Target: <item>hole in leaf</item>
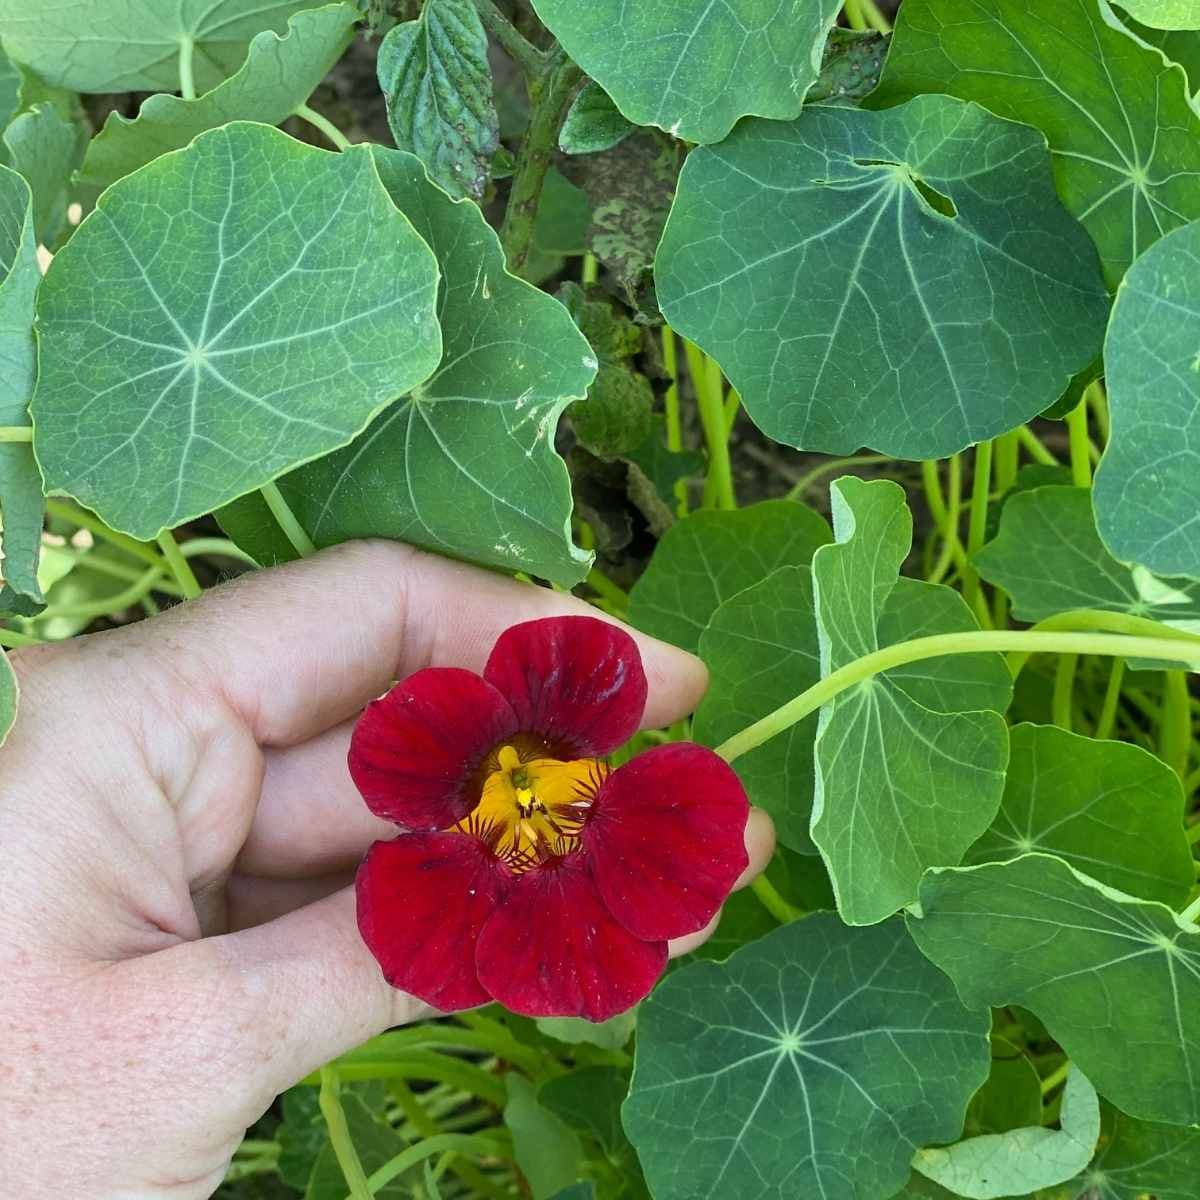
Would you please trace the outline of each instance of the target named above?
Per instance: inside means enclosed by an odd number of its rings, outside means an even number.
[[[938,191],[917,175],[906,164],[888,160],[855,159],[856,165],[863,167],[884,167],[889,168],[915,190],[931,209],[949,218],[956,218],[957,210],[952,199]]]

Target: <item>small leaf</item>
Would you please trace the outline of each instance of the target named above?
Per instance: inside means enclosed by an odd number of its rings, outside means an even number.
[[[920,919],[909,917],[909,927],[921,951],[952,978],[967,1005],[1021,1005],[1043,1021],[1050,1033],[1102,1094],[1125,1112],[1144,1120],[1193,1125],[1200,1115],[1200,930],[1159,903],[1143,901],[1103,886],[1053,856],[1029,854],[1008,862],[929,871],[920,889]]]
[[[601,86],[589,80],[576,97],[567,113],[559,137],[559,147],[566,154],[590,154],[610,149],[631,134],[636,127],[625,118]]]
[[[1080,1200],[1144,1200],[1148,1196],[1158,1200],[1193,1200],[1197,1181],[1200,1177],[1200,1130],[1139,1121],[1106,1106],[1103,1116],[1104,1134],[1096,1159],[1078,1181],[1081,1187]]]
[[[195,84],[204,91],[235,71],[245,57],[246,44],[258,33],[269,28],[281,33],[292,13],[312,5],[313,0],[224,0],[220,3],[146,6],[145,0],[60,0],[52,6],[31,4],[26,0],[0,0],[0,21],[7,53],[51,84],[79,92],[115,92],[178,89],[181,41],[192,40]]]
[[[19,695],[18,681],[4,651],[0,649],[0,747],[4,743],[16,717]]]
[[[958,1195],[976,1200],[995,1200],[999,1197],[1014,1196],[1063,1183],[1075,1177],[1090,1161],[1100,1135],[1100,1104],[1094,1088],[1078,1068],[1072,1067],[1065,1082],[1059,1130],[1037,1126],[978,1136],[944,1147],[919,1150],[912,1161],[916,1170]]]
[[[260,486],[291,467],[349,442],[384,406],[430,375],[442,353],[435,310],[438,267],[428,247],[391,202],[366,149],[334,154],[308,147],[267,126],[238,122],[201,134],[188,148],[162,157],[110,187],[54,261],[38,292],[40,375],[33,401],[35,450],[50,489],[73,495],[114,527],[145,540]]]
[[[616,1050],[625,1046],[634,1032],[637,1022],[636,1008],[602,1022],[592,1022],[582,1018],[566,1017],[540,1018],[536,1020],[537,1028],[544,1034],[558,1041],[568,1044],[579,1044],[584,1043],[610,1050]]]
[[[620,1107],[628,1091],[627,1074],[615,1067],[602,1065],[579,1068],[554,1077],[543,1084],[538,1093],[541,1104],[576,1129],[594,1137],[605,1154],[617,1155],[630,1147],[621,1125]]]
[[[1043,135],[945,96],[926,96],[876,114],[855,108],[814,106],[792,123],[744,120],[722,144],[690,153],[656,258],[657,296],[669,323],[718,360],[758,427],[777,442],[833,454],[850,454],[865,445],[902,458],[943,457],[1010,429],[1050,406],[1099,349],[1109,303],[1093,246],[1056,197]]]
[[[1134,745],[1087,738],[1055,727],[1020,724],[1010,731],[1011,752],[1001,809],[992,826],[968,852],[964,860],[968,864],[1006,860],[1034,850],[1055,855],[1102,883],[1138,897],[1171,905],[1184,904],[1195,880],[1194,862],[1183,824],[1184,798],[1177,774],[1161,760]]]
[[[282,1096],[283,1121],[275,1136],[281,1147],[278,1162],[278,1170],[281,1177],[289,1186],[301,1192],[307,1188],[318,1156],[328,1141],[328,1130],[319,1107],[317,1088],[302,1085],[288,1089]]]
[[[851,925],[880,921],[915,899],[922,874],[929,865],[955,865],[990,823],[999,807],[1008,752],[1007,730],[1002,715],[1011,695],[1011,680],[1002,659],[990,654],[921,663],[866,679],[821,709],[816,738],[817,777],[810,832],[830,872],[841,916]],[[913,602],[901,592],[902,617],[885,622],[886,606],[897,590],[899,568],[911,549],[911,520],[901,487],[882,479],[870,483],[848,476],[830,487],[836,544],[819,549],[812,560],[823,677],[886,644],[933,632],[930,616],[947,632],[978,628],[961,597],[940,586],[908,581],[927,595]]]
[[[665,533],[647,569],[630,592],[629,620],[639,629],[695,653],[700,637],[716,609],[725,600],[762,579],[780,565],[808,566],[816,549],[830,540],[829,529],[822,517],[804,505],[784,500],[771,500],[733,511],[700,511],[680,521]]]
[[[641,0],[631,15],[624,0],[534,0],[535,11],[575,61],[606,90],[624,116],[637,125],[655,125],[688,142],[719,142],[741,116],[748,114],[777,118],[795,118],[819,72],[827,34],[839,12],[839,0],[803,0],[784,6],[776,0],[735,0],[717,5],[707,0]]]
[[[426,0],[419,19],[395,26],[379,45],[378,79],[386,100],[389,124],[398,149],[413,152],[426,165],[431,178],[455,198],[465,196],[480,199],[487,184],[490,160],[499,145],[499,122],[493,98],[491,69],[487,57],[487,37],[472,0]]]
[[[4,158],[7,164],[22,175],[29,184],[33,198],[35,239],[43,245],[54,246],[66,223],[71,174],[78,163],[80,151],[80,127],[63,116],[53,104],[43,102],[17,116],[3,133]]]
[[[979,103],[999,115],[1037,127],[1048,139],[1062,202],[1084,224],[1097,245],[1108,282],[1114,288],[1131,262],[1165,232],[1200,216],[1200,114],[1192,107],[1185,76],[1128,34],[1106,0],[1068,0],[1050,5],[1032,5],[1023,0],[904,0],[880,86],[870,100],[875,106],[895,103],[919,93],[949,94]],[[1153,99],[1131,104],[1130,97]]]
[[[321,547],[365,536],[388,537],[507,570],[524,570],[568,586],[585,576],[590,559],[570,541],[571,497],[567,471],[553,444],[559,415],[571,401],[584,395],[596,369],[596,359],[560,303],[507,273],[499,241],[475,204],[451,201],[428,178],[415,157],[377,147],[371,152],[391,196],[435,251],[444,274],[438,307],[445,349],[441,365],[429,380],[393,405],[349,447],[279,479],[279,488],[313,541]],[[250,497],[220,513],[225,530],[264,565],[295,556],[259,497]]]
[[[81,182],[101,189],[163,154],[182,147],[204,131],[235,120],[251,120],[278,125],[309,97],[350,42],[358,11],[349,4],[333,4],[292,15],[282,36],[268,29],[251,41],[246,59],[235,74],[199,98],[188,101],[166,93],[147,97],[133,120],[113,110],[99,134],[91,142],[78,176]]]
[[[553,1112],[538,1101],[533,1084],[521,1075],[511,1072],[504,1077],[508,1098],[504,1108],[504,1121],[512,1135],[516,1162],[531,1189],[533,1200],[547,1200],[577,1181],[583,1164],[583,1152],[578,1136]]]
[[[1134,19],[1154,28],[1169,30],[1200,30],[1200,4],[1195,0],[1121,0],[1121,6]]]
[[[820,76],[808,94],[807,103],[856,103],[870,93],[878,83],[890,40],[887,36],[873,31],[857,31],[834,26],[830,31],[824,54]]]
[[[829,1200],[862,1200],[894,1194],[908,1177],[910,1157],[918,1146],[958,1136],[969,1098],[988,1074],[987,1012],[965,1010],[945,977],[921,958],[897,920],[869,929],[847,929],[833,914],[817,914],[785,925],[722,963],[697,962],[670,975],[642,1005],[633,1083],[622,1114],[656,1200],[693,1200],[698,1196],[751,1196],[758,1200],[792,1200],[824,1196]]]
[[[1105,345],[1105,363],[1112,430],[1095,479],[1094,499],[1100,535],[1114,556],[1122,561],[1139,563],[1158,575],[1200,577],[1200,220],[1165,236],[1133,264],[1117,297]]]

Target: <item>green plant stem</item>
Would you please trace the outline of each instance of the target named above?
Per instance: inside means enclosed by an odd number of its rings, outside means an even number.
[[[1159,756],[1175,771],[1182,781],[1187,778],[1192,738],[1192,727],[1187,673],[1178,670],[1164,672],[1163,701],[1159,731]]]
[[[1049,466],[1056,466],[1061,465],[1058,459],[1041,441],[1027,425],[1020,425],[1015,432],[1021,445],[1037,463]]]
[[[1074,485],[1080,487],[1091,487],[1091,465],[1086,392],[1084,397],[1067,417],[1067,423],[1069,435],[1071,472]]]
[[[276,483],[272,481],[263,486],[260,490],[262,496],[277,523],[293,548],[302,559],[308,557],[316,552],[316,547],[288,504]]]
[[[847,21],[851,28],[859,31],[870,29],[884,33],[890,32],[891,25],[873,0],[845,0],[844,9]]]
[[[32,441],[33,431],[31,426],[0,426],[0,443],[24,443]]]
[[[165,560],[187,599],[194,599],[200,596],[202,590],[188,561],[181,551],[172,530],[165,530],[158,536],[158,543],[163,552]]]
[[[944,578],[954,557],[954,549],[957,544],[961,550],[957,537],[961,513],[962,491],[962,477],[961,460],[959,455],[953,455],[948,461],[948,480],[944,503],[945,519],[940,552],[936,562],[927,576],[927,582],[938,583]],[[954,531],[954,537],[949,536],[947,531]]]
[[[339,1077],[347,1082],[394,1078],[415,1079],[448,1084],[499,1107],[503,1106],[506,1096],[503,1084],[490,1070],[467,1060],[430,1050],[410,1049],[397,1054],[395,1058],[359,1062],[340,1060],[338,1066]],[[310,1085],[320,1083],[319,1075],[307,1076],[303,1082]]]
[[[684,338],[685,351],[697,400],[697,405],[708,453],[708,476],[705,489],[706,506],[734,510],[737,506],[733,488],[732,473],[719,373],[710,368],[710,361],[695,344]]]
[[[509,270],[522,276],[532,248],[535,222],[546,175],[556,148],[560,129],[582,73],[559,46],[541,61],[527,82],[531,106],[530,122],[516,158],[509,196],[500,234]]]
[[[349,1200],[369,1200],[373,1193],[350,1134],[344,1111],[340,1099],[340,1081],[337,1069],[330,1064],[320,1069],[320,1080],[319,1107],[327,1127],[332,1148],[349,1189]]]
[[[670,381],[664,400],[667,449],[673,453],[682,452],[682,431],[678,379],[678,345],[675,333],[669,326],[664,325],[661,336],[664,367]],[[676,512],[679,517],[686,516],[689,508],[687,482],[681,478],[673,485],[676,499]]]
[[[1072,704],[1074,685],[1078,663],[1078,656],[1073,654],[1064,654],[1059,657],[1056,669],[1052,699],[1052,717],[1055,724],[1068,731],[1073,731]]]
[[[144,573],[132,566],[128,566],[91,554],[84,554],[78,559],[77,567],[87,569],[129,582],[140,582]],[[183,597],[182,587],[168,579],[160,577],[155,581],[154,590],[178,597]]]
[[[1053,1072],[1041,1081],[1041,1095],[1046,1097],[1066,1080],[1071,1065],[1070,1060],[1066,1060]]]
[[[1200,768],[1191,773],[1184,782],[1184,786],[1185,798],[1189,798],[1195,793],[1200,790]],[[1191,840],[1200,839],[1200,824],[1199,822],[1193,831],[1195,835]],[[1191,831],[1189,835],[1191,838]]]
[[[726,441],[731,437],[741,405],[740,394],[731,387],[725,399],[724,406],[724,422]]]
[[[1094,737],[1101,740],[1110,738],[1113,731],[1126,664],[1124,659],[1118,657],[1113,659],[1101,708],[1094,732]]]
[[[295,108],[294,114],[307,122],[320,132],[340,151],[346,150],[351,144],[342,132],[329,119],[306,104],[301,104]]]
[[[47,607],[40,616],[44,619],[57,618],[91,619],[116,613],[140,603],[145,596],[155,589],[162,576],[161,567],[150,567],[129,587],[118,593],[100,600],[67,605]]]
[[[995,488],[997,496],[1004,496],[1015,483],[1019,467],[1020,441],[1018,432],[1014,430],[994,440],[994,468]]]
[[[152,546],[112,529],[92,514],[73,505],[49,497],[46,501],[46,510],[49,515],[71,522],[151,565],[166,569],[165,559]]]
[[[944,538],[951,543],[951,553],[956,566],[962,571],[966,566],[966,555],[959,536],[957,523],[951,525],[949,521],[949,512],[946,499],[942,489],[937,460],[926,460],[921,463],[922,478],[926,500],[934,523]]]
[[[849,688],[880,673],[896,667],[942,655],[995,652],[1024,654],[1045,653],[1089,654],[1188,662],[1200,670],[1200,641],[1186,643],[1165,637],[1153,638],[1111,634],[1040,631],[982,630],[959,633],[933,635],[894,644],[852,661],[722,743],[715,750],[729,763],[808,716]]]
[[[802,499],[813,486],[825,476],[843,468],[893,461],[887,455],[865,454],[829,460],[808,471],[797,479],[786,494],[786,498],[792,500]]]
[[[1106,392],[1103,383],[1097,379],[1085,392],[1084,397],[1090,404],[1094,420],[1103,442],[1107,445],[1110,435],[1110,415]]]
[[[15,648],[42,644],[42,639],[10,629],[0,628],[0,647]]]
[[[545,55],[523,36],[493,0],[474,0],[475,5],[484,26],[497,42],[521,69],[526,76],[534,75],[544,62]]]
[[[983,546],[985,540],[989,493],[992,473],[993,443],[986,440],[975,447],[974,466],[966,552],[968,561],[962,572],[962,591],[967,603],[977,614],[982,613],[988,618],[982,624],[990,625],[990,614],[983,600],[980,577],[969,559]]]
[[[184,100],[193,100],[197,96],[194,79],[194,37],[189,34],[180,34],[179,63],[178,65],[181,95]]]
[[[396,1156],[373,1173],[365,1182],[366,1190],[364,1194],[367,1198],[380,1191],[389,1182],[426,1158],[449,1151],[462,1154],[470,1154],[480,1157],[492,1157],[502,1150],[500,1143],[494,1139],[480,1135],[440,1134],[417,1143]],[[345,1200],[361,1200],[359,1193],[352,1188]]]
[[[589,587],[599,595],[623,611],[628,608],[629,600],[628,594],[597,568],[593,568],[589,573],[586,581]]]
[[[278,1156],[282,1148],[278,1142],[267,1140],[244,1139],[237,1148],[236,1153],[257,1157]]]
[[[763,873],[750,883],[751,890],[765,909],[781,924],[785,924],[803,915],[802,911],[789,903],[778,891]]]
[[[193,538],[180,545],[181,551],[187,559],[200,556],[219,556],[232,558],[251,566],[258,566],[252,556],[228,539],[215,537],[209,538]]]

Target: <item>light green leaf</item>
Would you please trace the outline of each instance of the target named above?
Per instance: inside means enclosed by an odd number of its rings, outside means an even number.
[[[1159,903],[1142,901],[1101,885],[1053,856],[1031,853],[1005,863],[929,871],[920,889],[921,920],[910,916],[909,927],[921,950],[952,978],[968,1006],[1016,1004],[1031,1011],[1105,1097],[1124,1111],[1143,1120],[1192,1125],[1200,1119],[1200,931]]]
[[[720,4],[705,0],[641,0],[633,7],[624,0],[534,0],[534,9],[565,48],[568,54],[609,93],[620,112],[636,125],[656,125],[679,138],[694,142],[717,142],[724,138],[740,117],[750,114],[774,118],[795,118],[819,73],[827,35],[839,12],[839,0],[800,0],[785,6],[774,0],[732,0]]]
[[[624,1125],[638,1152],[655,1200],[692,1200],[699,1195],[772,1200],[823,1197],[827,1200],[870,1200],[891,1195],[903,1185],[916,1147],[958,1136],[968,1100],[988,1074],[987,1011],[964,1009],[947,979],[919,955],[897,920],[871,929],[848,929],[831,913],[791,922],[721,963],[697,962],[670,975],[643,1004],[631,1093],[623,1109]]]
[[[394,202],[407,214],[438,257],[444,275],[437,308],[445,347],[441,366],[429,380],[391,407],[348,448],[279,479],[280,490],[318,547],[364,536],[384,536],[508,570],[523,570],[568,586],[586,575],[590,557],[575,548],[570,538],[571,490],[565,466],[553,447],[558,416],[571,401],[584,395],[598,364],[563,305],[507,273],[498,239],[472,202],[453,202],[429,180],[415,157],[377,147],[371,152]],[[259,499],[251,498],[221,512],[222,525],[261,563],[277,561],[293,555]]]
[[[1008,752],[1007,730],[1001,714],[1010,699],[1011,684],[1002,660],[991,654],[941,664],[874,676],[844,692],[821,710],[816,737],[816,780],[810,832],[830,872],[841,918],[854,925],[878,922],[915,899],[923,870],[932,865],[954,865],[989,825],[999,806]],[[823,677],[889,642],[932,633],[927,617],[936,611],[946,633],[978,627],[959,598],[931,610],[925,584],[926,599],[901,597],[921,624],[907,631],[896,619],[884,626],[884,614],[911,546],[912,523],[901,488],[888,480],[866,482],[848,476],[831,485],[835,544],[816,551],[812,565]],[[970,693],[957,690],[969,680]]]
[[[608,150],[622,141],[637,128],[622,115],[604,89],[593,81],[588,81],[576,97],[567,113],[559,137],[559,147],[566,154],[589,154]]]
[[[199,98],[189,101],[164,93],[146,98],[134,120],[113,112],[89,146],[78,176],[81,182],[101,189],[163,154],[182,147],[204,131],[235,120],[251,119],[266,124],[278,124],[305,102],[350,42],[358,11],[350,4],[334,4],[294,14],[282,36],[267,29],[252,40],[245,61],[234,75]]]
[[[504,1109],[504,1121],[513,1137],[515,1159],[531,1189],[533,1200],[546,1200],[578,1180],[583,1162],[583,1152],[579,1137],[553,1112],[538,1102],[534,1086],[529,1080],[514,1071],[504,1076],[508,1099]]]
[[[19,695],[19,684],[5,652],[0,649],[0,746],[2,746],[16,718]]]
[[[419,19],[394,26],[379,48],[378,76],[387,104],[389,125],[398,148],[415,154],[424,162],[432,179],[454,197],[481,197],[488,181],[490,161],[499,144],[499,123],[493,97],[492,75],[487,56],[487,37],[472,0],[426,0]]]
[[[1178,776],[1165,762],[1134,745],[1087,738],[1055,727],[1021,724],[1010,730],[1011,752],[1001,809],[992,826],[968,852],[964,860],[968,864],[1005,860],[1033,850],[1056,855],[1104,884],[1142,898],[1173,905],[1185,903],[1195,878],[1193,858],[1183,825],[1184,799]]]
[[[1147,1200],[1194,1200],[1197,1182],[1200,1178],[1200,1130],[1138,1121],[1106,1106],[1101,1148],[1094,1161],[1078,1182],[1080,1200]]]
[[[348,443],[389,402],[429,376],[442,354],[435,308],[437,269],[432,253],[387,195],[367,149],[335,154],[308,147],[267,126],[238,122],[202,134],[188,148],[162,157],[110,187],[52,264],[39,292],[40,376],[34,397],[35,449],[49,488],[73,495],[119,530],[147,539],[266,483],[291,467]]]
[[[786,500],[764,501],[736,511],[700,511],[673,525],[662,538],[647,569],[630,592],[629,620],[639,629],[695,653],[701,636],[712,615],[723,601],[762,579],[782,565],[808,566],[816,549],[830,540],[829,528],[823,518],[806,506]]]
[[[948,97],[926,96],[884,112],[815,105],[790,124],[747,120],[724,142],[689,154],[656,260],[659,302],[671,325],[718,359],[757,425],[776,442],[847,455],[864,444],[901,458],[941,457],[1012,428],[1048,407],[1098,351],[1109,304],[1093,246],[1055,196],[1045,141],[1039,133]]]
[[[1094,499],[1100,536],[1117,559],[1140,563],[1154,573],[1200,579],[1200,220],[1166,236],[1133,265],[1118,294],[1105,344],[1105,362],[1112,431],[1094,481]]]
[[[66,223],[70,178],[78,160],[80,141],[79,127],[64,117],[54,105],[44,102],[17,116],[3,133],[3,161],[26,178],[33,196],[35,238],[37,242],[53,247]]]
[[[1058,613],[1087,608],[1146,617],[1183,628],[1200,627],[1200,583],[1185,579],[1159,579],[1140,567],[1131,567],[1116,560],[1099,538],[1089,489],[1056,485],[1039,487],[1010,496],[1004,503],[996,536],[972,558],[983,579],[1004,589],[1012,599],[1014,617],[1031,623]]]
[[[598,1065],[580,1068],[555,1076],[543,1084],[537,1094],[541,1104],[573,1127],[594,1137],[606,1154],[615,1155],[629,1148],[620,1120],[620,1106],[628,1091],[628,1082],[625,1072],[613,1066]]]
[[[1135,19],[1153,28],[1172,30],[1200,30],[1200,2],[1196,0],[1120,0],[1122,8]]]
[[[200,91],[212,87],[238,68],[254,35],[268,28],[281,33],[291,13],[312,5],[313,0],[182,0],[167,6],[152,0],[47,0],[32,6],[28,0],[0,0],[0,24],[7,53],[51,84],[80,92],[118,92],[142,90],[178,90],[181,43],[192,44],[195,82]]]
[[[1033,125],[1045,134],[1054,157],[1056,180],[1064,203],[1084,224],[1097,244],[1109,284],[1115,287],[1129,264],[1161,235],[1200,214],[1200,117],[1190,103],[1185,75],[1128,35],[1106,0],[1063,0],[1051,5],[1032,5],[1024,0],[905,0],[874,104],[889,104],[921,92],[947,93],[982,104],[996,114]]]
[[[567,1044],[587,1043],[604,1049],[615,1050],[624,1047],[632,1035],[637,1023],[636,1008],[602,1022],[592,1022],[582,1018],[537,1018],[536,1025],[543,1034]]]
[[[0,166],[0,380],[0,426],[28,426],[28,408],[36,377],[36,352],[33,331],[35,297],[40,278],[34,236],[31,192],[25,179],[7,167]],[[40,606],[43,598],[37,576],[43,521],[43,483],[29,443],[0,442],[0,612],[32,613]]]
[[[919,1150],[913,1159],[913,1168],[958,1195],[978,1200],[1013,1196],[1060,1184],[1073,1178],[1089,1163],[1100,1135],[1100,1104],[1095,1090],[1079,1069],[1072,1067],[1065,1084],[1059,1130],[1038,1126],[979,1136],[945,1147]]]
[[[20,98],[22,79],[20,71],[0,46],[0,128],[5,128],[21,107]]]

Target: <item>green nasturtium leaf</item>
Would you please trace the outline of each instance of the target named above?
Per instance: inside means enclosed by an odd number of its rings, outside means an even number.
[[[425,164],[432,179],[454,197],[481,198],[488,181],[490,161],[499,144],[499,122],[493,96],[492,74],[487,55],[487,37],[473,0],[426,0],[419,19],[394,26],[380,45],[378,60],[379,81],[387,103],[388,120],[397,148],[414,153]]]
[[[512,1135],[515,1159],[531,1189],[533,1200],[547,1200],[579,1180],[583,1157],[583,1150],[578,1136],[556,1113],[539,1102],[534,1085],[522,1075],[511,1071],[505,1077],[507,1100],[504,1109],[504,1121]]]
[[[43,102],[18,115],[3,133],[3,162],[27,179],[33,198],[34,231],[37,242],[53,247],[66,224],[70,179],[79,159],[81,139],[79,126],[67,118],[51,103]]]
[[[622,1116],[656,1200],[692,1200],[698,1196],[743,1196],[750,1200],[794,1200],[798,1196],[842,1200],[870,1200],[895,1193],[908,1178],[910,1157],[918,1147],[958,1136],[969,1098],[986,1077],[989,1056],[987,1011],[964,1009],[948,980],[918,954],[898,920],[869,929],[847,929],[833,914],[818,914],[792,922],[735,953],[725,963],[697,962],[670,975],[642,1005],[633,1082]]]
[[[807,97],[807,103],[856,103],[867,95],[877,86],[890,40],[888,36],[872,31],[856,31],[835,26],[831,31],[825,50],[820,77],[810,90]]]
[[[922,952],[951,977],[967,1005],[1019,1005],[1031,1011],[1103,1096],[1133,1117],[1172,1124],[1196,1124],[1200,1115],[1200,932],[1162,904],[1137,899],[1101,885],[1054,856],[1029,854],[1007,862],[929,871],[920,889],[920,919],[909,917],[909,927]]]
[[[972,1098],[965,1121],[964,1134],[971,1137],[987,1133],[1002,1133],[1017,1128],[1039,1124],[1043,1115],[1041,1080],[1030,1058],[1015,1045],[1003,1037],[992,1035],[992,1059],[987,1081]]]
[[[1133,18],[1152,28],[1171,30],[1200,30],[1200,2],[1196,0],[1120,0],[1121,7]]]
[[[701,511],[681,520],[664,534],[644,574],[630,591],[629,619],[638,629],[696,653],[702,632],[721,603],[785,565],[808,566],[816,549],[831,539],[826,521],[808,506],[785,500],[769,500],[734,511]]]
[[[1112,425],[1110,438],[1095,477],[1094,498],[1100,535],[1117,559],[1139,563],[1157,574],[1200,579],[1200,220],[1166,236],[1133,264],[1117,297],[1105,344],[1105,366]]]
[[[33,401],[35,449],[49,489],[71,494],[121,531],[146,539],[261,486],[289,468],[348,443],[385,405],[430,376],[442,353],[436,313],[437,265],[428,247],[390,200],[367,150],[335,154],[309,147],[268,126],[238,122],[204,133],[186,149],[164,156],[110,187],[54,261],[38,293],[40,374]]]
[[[946,93],[981,104],[997,114],[1035,126],[1049,140],[1059,191],[1068,210],[1081,220],[1097,245],[1109,284],[1115,287],[1129,264],[1162,234],[1200,215],[1200,115],[1191,105],[1185,75],[1128,34],[1106,0],[1064,0],[1048,5],[1016,0],[904,0],[880,85],[871,102],[893,103],[919,93]]]
[[[553,1077],[541,1086],[538,1092],[539,1102],[572,1127],[594,1137],[606,1154],[617,1154],[629,1146],[620,1122],[620,1107],[628,1091],[628,1081],[625,1072],[613,1066],[597,1065],[584,1067]]]
[[[36,350],[33,332],[35,298],[40,278],[34,238],[31,191],[26,181],[10,168],[0,166],[0,380],[0,426],[24,427],[30,424],[28,408],[36,377]],[[27,615],[37,610],[43,599],[38,574],[44,508],[42,482],[30,443],[0,441],[0,612],[20,612]]]
[[[21,104],[22,75],[20,69],[12,61],[0,45],[0,128],[6,127],[14,115],[19,111]]]
[[[1010,757],[1001,809],[992,826],[967,853],[965,864],[1006,860],[1034,850],[1057,856],[1100,882],[1134,896],[1171,905],[1183,905],[1195,880],[1194,862],[1183,824],[1184,800],[1178,776],[1164,761],[1134,745],[1091,739],[1054,727],[1020,724],[1010,730]]]
[[[589,154],[608,150],[625,139],[636,127],[625,118],[602,87],[593,81],[588,81],[576,97],[568,111],[559,135],[559,147],[566,154]]]
[[[744,121],[725,142],[689,154],[656,260],[658,299],[671,325],[718,359],[756,424],[775,441],[845,455],[865,444],[900,458],[942,457],[1010,429],[1051,405],[1098,352],[1109,303],[1093,247],[1055,195],[1044,138],[1038,132],[945,96],[925,96],[879,113],[847,107],[812,106],[795,122]]]
[[[1049,484],[1011,495],[1004,503],[996,536],[972,557],[981,577],[1005,590],[1013,601],[1013,616],[1032,623],[1056,614],[1078,609],[1096,609],[1145,617],[1183,628],[1200,630],[1200,583],[1186,579],[1159,579],[1141,567],[1125,565],[1112,556],[1099,537],[1089,489]]]
[[[390,407],[350,446],[280,478],[278,486],[305,530],[319,547],[369,535],[392,538],[475,562],[530,573],[569,586],[586,575],[590,558],[571,543],[571,482],[553,444],[557,421],[565,407],[585,394],[598,366],[588,344],[561,303],[507,273],[498,239],[473,203],[452,201],[428,179],[415,156],[376,147],[371,152],[391,196],[434,250],[444,274],[437,304],[445,350],[441,365],[428,380]],[[222,526],[263,564],[295,556],[259,498],[250,497],[221,511]]]
[[[819,74],[827,36],[839,13],[839,0],[800,0],[786,5],[774,0],[640,0],[633,6],[622,0],[533,0],[535,10],[571,57],[609,93],[621,113],[636,125],[655,125],[686,141],[707,143],[723,140],[738,119],[748,114],[783,119],[795,117]]]
[[[1095,1090],[1082,1072],[1072,1066],[1064,1089],[1059,1130],[1039,1125],[973,1137],[946,1147],[922,1149],[913,1157],[914,1168],[958,1196],[981,1200],[1020,1195],[1063,1183],[1073,1178],[1089,1164],[1101,1133],[1100,1104]]]
[[[245,57],[247,42],[264,29],[282,32],[290,15],[313,4],[313,0],[183,0],[166,5],[150,0],[52,0],[34,5],[27,0],[0,0],[0,23],[7,53],[52,85],[88,93],[179,89],[181,44],[191,44],[196,88],[206,90],[235,71]]]
[[[2,746],[16,718],[19,694],[18,682],[5,652],[0,651],[0,746]]]
[[[872,676],[843,692],[821,709],[816,738],[816,779],[810,833],[829,870],[841,916],[851,925],[877,923],[916,898],[922,873],[932,865],[956,865],[971,844],[986,830],[1000,805],[1008,748],[1007,730],[1002,715],[1011,695],[1011,681],[1003,662],[993,655],[979,655]],[[911,633],[894,620],[885,627],[884,614],[911,545],[912,522],[901,487],[885,479],[870,483],[848,476],[831,485],[835,544],[817,550],[812,565],[823,677],[891,642],[931,633],[929,600],[907,597]],[[946,632],[978,628],[962,601],[946,605]]]
[[[305,102],[349,44],[359,12],[350,4],[333,4],[294,14],[282,36],[270,30],[258,34],[250,44],[246,60],[234,75],[197,99],[187,100],[168,94],[156,94],[146,99],[133,120],[112,111],[100,133],[91,141],[79,173],[80,182],[101,189],[167,152],[186,146],[197,135],[233,120],[252,120],[266,124],[279,124]]]
[[[1077,1182],[1079,1200],[1165,1200],[1194,1200],[1197,1181],[1200,1177],[1200,1130],[1135,1120],[1105,1105],[1101,1148],[1092,1164]]]
[[[406,1148],[404,1139],[372,1110],[359,1095],[344,1089],[341,1100],[350,1136],[364,1171],[369,1175],[383,1166]],[[304,1196],[304,1200],[344,1200],[347,1187],[344,1174],[332,1145],[326,1142],[318,1153]],[[411,1172],[394,1178],[373,1194],[386,1200],[411,1200],[413,1176]]]
[[[617,1050],[626,1045],[632,1035],[637,1023],[636,1010],[632,1009],[602,1022],[592,1022],[583,1018],[569,1017],[538,1018],[536,1022],[539,1031],[550,1037],[567,1044],[579,1044],[584,1043],[610,1050]]]
[[[1123,24],[1139,39],[1158,50],[1167,61],[1179,65],[1187,74],[1189,91],[1193,94],[1193,103],[1200,88],[1200,33],[1193,31],[1173,31],[1153,29],[1127,19]]]

